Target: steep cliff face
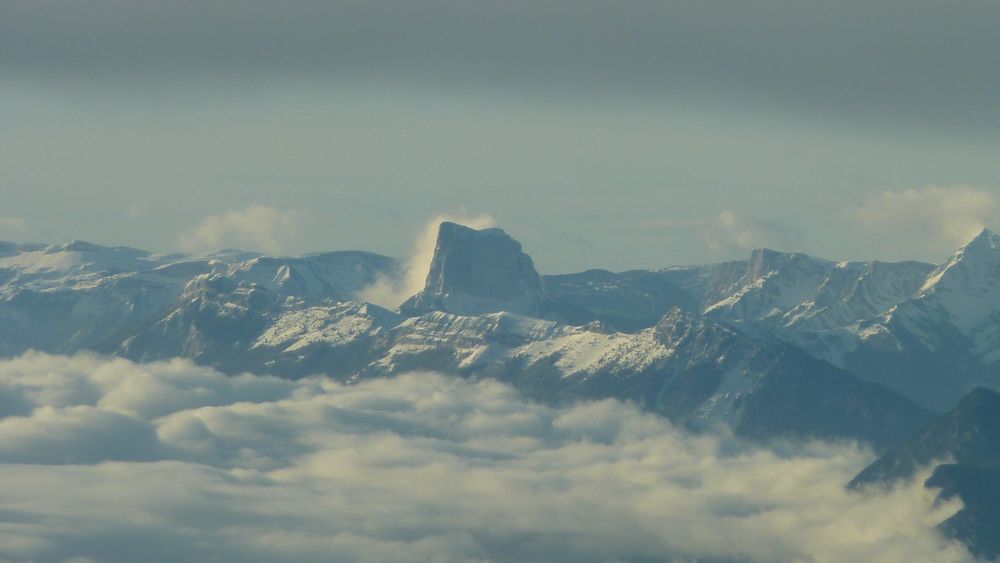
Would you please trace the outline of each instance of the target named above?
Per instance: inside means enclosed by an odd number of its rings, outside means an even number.
[[[503,231],[495,228],[479,230],[444,221],[440,226],[436,247],[424,288],[401,306],[401,311],[407,314],[416,315],[435,310],[464,315],[476,315],[501,311],[538,316],[542,299],[541,280],[530,257],[522,251],[521,245]]]

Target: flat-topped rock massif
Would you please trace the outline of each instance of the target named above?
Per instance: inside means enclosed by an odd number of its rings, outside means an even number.
[[[541,279],[530,257],[522,251],[521,244],[500,229],[494,228],[479,230],[444,221],[440,226],[435,249],[424,288],[400,307],[403,312],[409,314],[419,314],[435,310],[464,315],[474,315],[503,311],[535,316],[539,314],[542,300],[542,288]]]

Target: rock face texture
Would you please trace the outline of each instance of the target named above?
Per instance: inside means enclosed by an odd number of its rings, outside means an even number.
[[[440,226],[435,251],[424,288],[400,307],[405,314],[420,314],[434,310],[463,315],[475,315],[503,311],[527,315],[539,314],[542,298],[541,280],[530,257],[522,251],[521,245],[502,230],[494,228],[479,230],[444,221]]]

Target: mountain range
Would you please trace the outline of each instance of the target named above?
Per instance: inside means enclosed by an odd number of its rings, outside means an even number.
[[[879,384],[933,412],[945,412],[972,388],[1000,386],[1000,236],[986,229],[941,266],[915,262],[833,262],[801,254],[758,249],[746,260],[696,266],[617,272],[595,270],[563,275],[540,275],[518,242],[499,229],[476,230],[446,221],[442,224],[424,288],[392,311],[361,300],[360,295],[378,280],[399,280],[407,273],[404,261],[366,252],[329,252],[284,259],[229,249],[205,256],[151,253],[123,247],[108,248],[79,241],[58,245],[0,243],[0,355],[11,356],[30,349],[61,353],[92,350],[143,360],[182,356],[229,371],[254,370],[294,377],[321,371],[341,378],[396,371],[419,348],[447,348],[456,370],[476,371],[469,342],[481,342],[498,358],[534,365],[540,360],[533,351],[544,345],[567,375],[596,372],[614,363],[626,371],[644,368],[644,362],[626,366],[616,352],[630,346],[649,361],[672,350],[653,336],[678,323],[699,327],[701,345],[722,335],[748,345],[790,351],[865,381]],[[683,343],[683,353],[708,354]]]
[[[944,498],[961,497],[966,507],[941,527],[984,556],[1000,555],[999,512],[1000,497],[1000,287],[1000,236],[985,229],[941,265],[913,262],[835,262],[806,255],[758,248],[745,260],[702,265],[616,272],[595,269],[573,274],[541,275],[520,243],[498,228],[478,230],[447,221],[441,224],[423,288],[392,309],[363,301],[375,284],[402,285],[414,266],[402,260],[360,251],[330,252],[280,258],[231,249],[200,256],[152,253],[125,247],[106,247],[78,241],[56,245],[0,243],[0,356],[12,357],[30,349],[63,354],[90,351],[144,361],[184,357],[231,374],[247,371],[296,378],[319,373],[348,383],[413,371],[434,371],[469,378],[494,378],[512,384],[528,397],[550,403],[610,397],[631,402],[696,431],[723,428],[754,442],[807,438],[861,441],[883,455],[850,484],[856,489],[913,478],[921,467],[935,467],[927,483]]]

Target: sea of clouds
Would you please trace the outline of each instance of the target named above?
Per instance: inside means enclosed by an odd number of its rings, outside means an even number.
[[[969,554],[936,534],[935,525],[960,509],[957,503],[938,504],[919,481],[884,492],[849,493],[843,485],[874,456],[869,451],[846,443],[765,449],[746,445],[729,436],[692,435],[627,404],[609,400],[556,408],[527,401],[510,388],[494,381],[466,381],[427,372],[345,385],[317,377],[296,381],[249,375],[230,377],[183,360],[145,364],[88,355],[67,357],[33,353],[0,363],[0,560],[140,561],[216,560],[229,561],[456,561],[479,560],[518,561],[964,561]]]

